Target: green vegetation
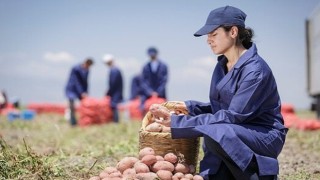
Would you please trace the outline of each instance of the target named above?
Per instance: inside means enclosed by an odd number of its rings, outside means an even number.
[[[115,165],[117,161],[128,155],[136,156],[138,151],[138,133],[141,123],[136,121],[124,122],[120,124],[107,124],[99,126],[94,126],[82,128],[79,127],[73,128],[60,116],[47,114],[48,115],[38,115],[35,120],[29,121],[17,120],[10,122],[3,116],[0,120],[1,133],[3,137],[0,140],[1,145],[0,158],[0,179],[87,179],[91,176],[97,174],[108,165]]]

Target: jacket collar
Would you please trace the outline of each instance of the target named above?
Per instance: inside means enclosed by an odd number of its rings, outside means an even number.
[[[249,59],[257,53],[257,50],[255,44],[252,43],[252,46],[242,55],[238,61],[231,70],[227,73],[226,73],[224,77],[223,76],[221,80],[216,86],[216,88],[218,92],[225,86],[232,77],[235,72]],[[220,65],[223,70],[226,67],[227,59],[224,55],[222,55],[218,57],[218,62]]]
[[[256,54],[257,54],[257,49],[255,44],[253,43],[252,42],[252,46],[240,57],[238,61],[234,66],[235,69],[237,69],[241,67],[246,61]],[[217,60],[218,60],[219,64],[224,67],[225,67],[227,62],[227,58],[223,55],[220,55]]]

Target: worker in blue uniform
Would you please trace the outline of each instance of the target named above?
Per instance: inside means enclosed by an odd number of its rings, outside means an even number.
[[[121,72],[119,68],[115,66],[114,62],[114,58],[113,55],[109,54],[105,54],[103,58],[104,63],[110,68],[109,74],[108,85],[109,85],[108,89],[106,93],[106,96],[109,96],[111,99],[111,107],[113,114],[113,121],[116,123],[120,122],[119,121],[119,116],[118,107],[117,109],[118,104],[122,102],[123,100],[123,80]]]
[[[152,47],[148,48],[147,53],[150,57],[150,61],[144,65],[142,72],[142,76],[141,87],[142,91],[141,98],[142,108],[144,111],[144,104],[145,100],[146,100],[152,96],[158,97],[166,99],[166,87],[168,79],[168,68],[166,64],[161,60],[158,57],[158,51],[155,47]]]
[[[93,61],[90,57],[82,63],[74,66],[71,70],[67,84],[65,88],[65,94],[69,101],[70,117],[70,122],[72,126],[78,125],[77,124],[77,122],[75,114],[75,100],[81,100],[81,99],[86,97],[88,93],[88,82],[89,68],[93,65]]]
[[[207,42],[213,52],[218,55],[218,62],[214,70],[212,77],[209,97],[211,102],[205,103],[191,100],[182,102],[177,105],[178,108],[188,108],[189,115],[177,115],[173,114],[164,120],[156,120],[160,123],[171,126],[172,138],[192,138],[202,136],[204,141],[203,146],[204,156],[200,164],[200,174],[206,179],[240,179],[238,180],[276,179],[279,172],[279,167],[277,158],[284,144],[287,130],[284,126],[283,118],[280,112],[281,104],[275,80],[271,70],[263,58],[259,56],[256,45],[252,43],[253,31],[249,28],[245,27],[246,14],[239,9],[231,6],[226,6],[211,11],[204,26],[193,35],[198,36],[207,35]]]
[[[141,94],[141,74],[138,74],[136,75],[132,78],[131,84],[130,95],[130,100],[133,100],[139,98]]]

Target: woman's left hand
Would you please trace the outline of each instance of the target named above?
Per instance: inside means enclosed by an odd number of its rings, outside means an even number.
[[[171,126],[171,117],[169,116],[165,118],[161,118],[155,119],[155,122],[159,123],[159,124],[169,127]]]

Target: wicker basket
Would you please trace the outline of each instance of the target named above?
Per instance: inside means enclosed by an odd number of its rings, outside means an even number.
[[[145,116],[142,121],[142,126],[139,132],[139,148],[140,150],[145,147],[149,147],[153,148],[156,154],[163,156],[168,153],[171,152],[175,153],[178,156],[180,160],[184,160],[187,164],[197,166],[200,142],[200,138],[176,139],[171,139],[171,133],[151,132],[145,131],[146,126],[151,123],[152,115],[149,111]],[[174,106],[180,102],[174,101],[171,101],[160,104],[171,110],[178,110],[186,115],[188,113],[186,109],[178,109]]]

